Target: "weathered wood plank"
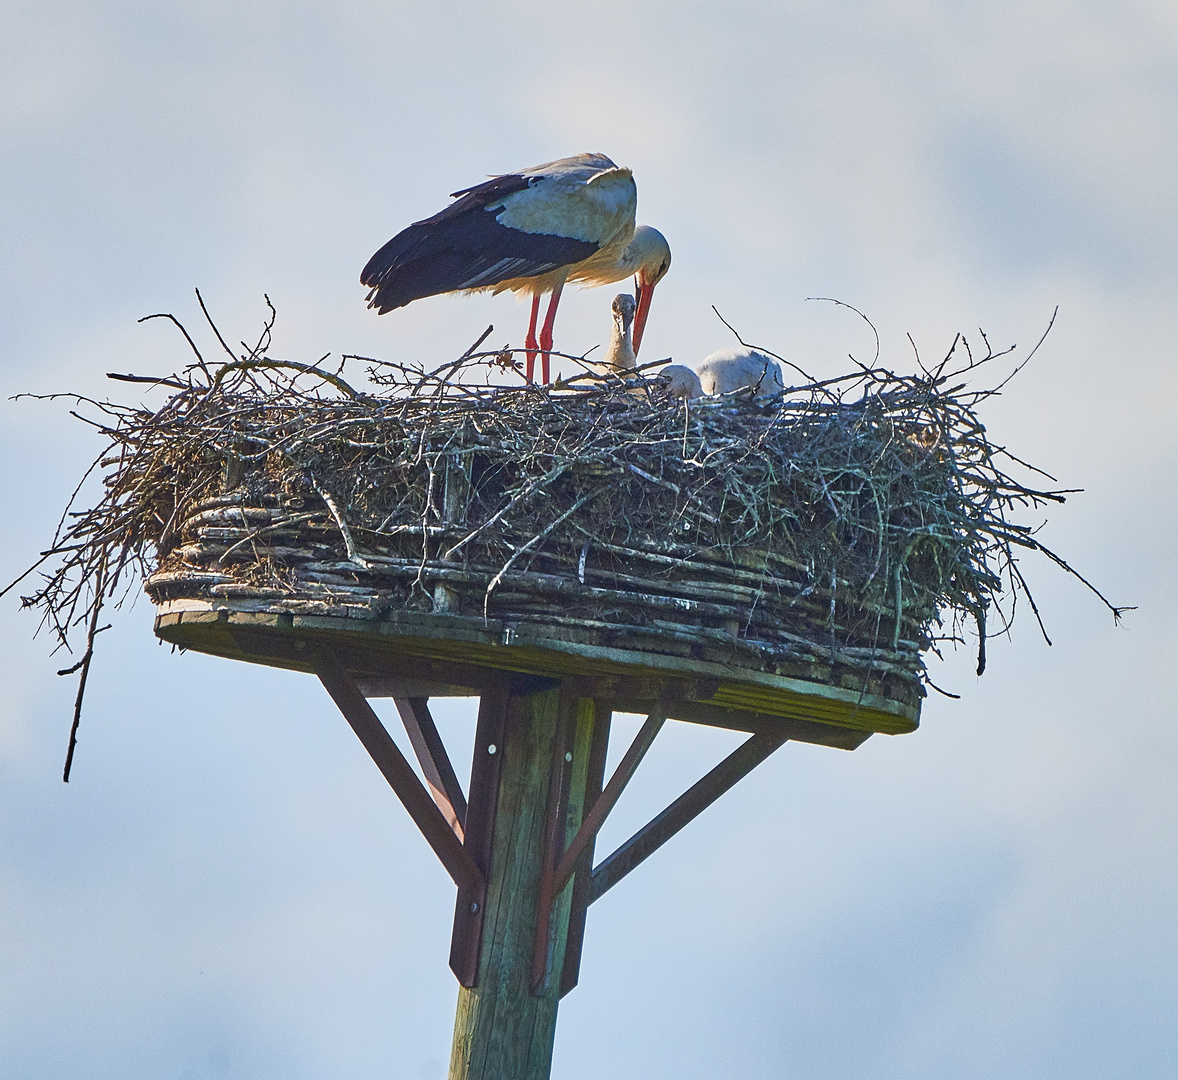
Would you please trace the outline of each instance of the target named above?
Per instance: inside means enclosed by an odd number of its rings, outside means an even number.
[[[218,655],[299,670],[311,670],[301,650],[322,639],[349,651],[341,660],[360,680],[390,676],[469,686],[475,693],[487,685],[491,669],[560,677],[576,675],[604,679],[712,681],[707,695],[689,688],[685,702],[854,731],[897,734],[915,730],[921,705],[912,686],[891,688],[885,697],[870,687],[833,686],[829,668],[814,667],[814,678],[780,674],[747,666],[747,658],[736,653],[722,662],[653,651],[630,632],[619,628],[614,645],[589,644],[548,635],[542,625],[510,627],[463,616],[401,613],[383,620],[232,610],[226,607],[169,612],[157,618],[156,633],[165,640]],[[813,729],[812,741],[843,745],[834,739],[821,739],[821,729]],[[712,722],[699,712],[684,719]],[[612,696],[604,690],[594,696]]]
[[[834,725],[784,717],[743,709],[737,709],[694,700],[677,700],[668,707],[668,718],[690,723],[754,734],[760,732],[776,732],[791,740],[849,750],[855,749],[870,737],[873,733]],[[639,713],[648,712],[655,706],[656,698],[649,696],[639,699],[614,698],[613,705],[616,712]]]

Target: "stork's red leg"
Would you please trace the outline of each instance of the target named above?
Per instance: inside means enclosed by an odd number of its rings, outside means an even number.
[[[549,356],[553,343],[553,329],[557,308],[562,291],[564,282],[560,282],[553,289],[546,317],[540,336],[539,343],[542,350],[542,377],[544,385],[549,383]]]
[[[529,327],[525,343],[526,349],[526,378],[528,382],[532,382],[535,359],[539,346],[536,336],[536,332],[541,298],[541,294],[537,292],[533,295]]]

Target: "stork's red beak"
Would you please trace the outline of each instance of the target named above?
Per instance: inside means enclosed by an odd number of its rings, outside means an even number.
[[[642,282],[640,278],[635,278],[635,284],[637,299],[637,305],[632,334],[632,341],[635,357],[638,354],[646,323],[654,290],[654,284],[647,285]]]

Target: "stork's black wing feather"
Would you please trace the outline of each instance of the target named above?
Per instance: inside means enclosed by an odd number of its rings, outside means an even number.
[[[371,288],[367,303],[381,314],[422,297],[468,288],[488,287],[513,278],[539,275],[585,259],[599,249],[597,243],[556,235],[527,233],[499,223],[504,197],[525,189],[540,178],[509,173],[455,194],[458,200],[434,216],[408,226],[373,255],[361,273],[361,283]]]
[[[476,185],[451,193],[451,197],[465,202],[469,196],[471,201],[487,206],[508,195],[527,188],[539,180],[541,176],[535,175],[530,177],[519,174],[502,174]],[[444,214],[453,211],[459,204],[452,204],[440,213]]]

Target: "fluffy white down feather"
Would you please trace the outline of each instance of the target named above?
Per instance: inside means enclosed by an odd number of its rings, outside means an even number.
[[[711,396],[729,393],[746,388],[754,388],[757,394],[776,394],[785,389],[779,365],[771,358],[752,349],[728,347],[715,351],[696,368],[703,395]]]
[[[632,370],[636,367],[636,358],[632,342],[632,329],[637,303],[631,294],[618,294],[612,304],[613,323],[610,342],[601,361],[592,366],[603,373],[617,373]]]
[[[671,398],[692,400],[701,397],[703,393],[701,381],[696,372],[687,366],[672,364],[659,369],[658,374],[659,379],[666,380],[667,391]]]

